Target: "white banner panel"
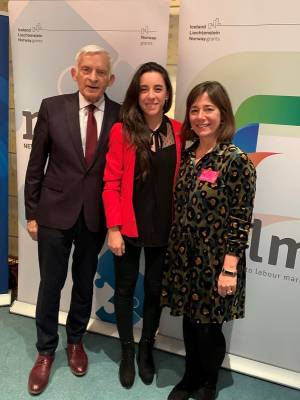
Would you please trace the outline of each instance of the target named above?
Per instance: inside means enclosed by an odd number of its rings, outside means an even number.
[[[234,142],[250,154],[256,165],[258,177],[254,217],[254,227],[248,253],[246,319],[225,325],[229,353],[296,372],[298,381],[292,385],[300,387],[300,348],[299,344],[300,330],[299,308],[300,298],[300,213],[299,202],[300,188],[297,175],[300,167],[300,82],[299,78],[300,62],[300,3],[296,0],[277,2],[270,0],[255,0],[246,2],[238,0],[218,1],[182,0],[180,14],[179,51],[176,109],[177,118],[183,119],[187,94],[196,84],[206,80],[216,80],[222,83],[228,91],[233,104],[238,131]],[[181,331],[179,321],[165,317],[160,332],[174,336]]]
[[[24,181],[38,109],[42,98],[64,93],[74,92],[77,88],[70,76],[70,69],[74,62],[74,57],[78,49],[87,44],[97,44],[109,51],[113,59],[116,82],[107,92],[113,100],[122,101],[129,82],[137,66],[148,61],[154,61],[166,65],[169,16],[168,0],[112,0],[82,1],[9,1],[10,24],[14,74],[17,141],[19,220],[19,270],[18,301],[35,305],[39,281],[39,274],[36,243],[31,240],[25,229],[24,190]],[[113,293],[113,272],[111,254],[105,253],[100,259],[95,284],[95,293],[92,314],[93,319],[97,315],[109,321],[114,322],[111,300]],[[69,308],[71,280],[69,275],[61,299],[61,310],[65,312]],[[135,312],[135,322],[140,321],[142,295],[141,284],[138,285]]]

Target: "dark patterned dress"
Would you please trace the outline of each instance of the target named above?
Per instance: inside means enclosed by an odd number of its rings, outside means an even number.
[[[197,142],[184,152],[174,196],[174,219],[171,229],[162,286],[162,305],[170,307],[172,315],[177,316],[185,314],[191,320],[202,323],[218,323],[244,317],[245,305],[245,251],[247,247],[248,235],[250,229],[255,192],[256,174],[254,166],[245,153],[231,143],[222,143],[217,145],[212,152],[208,153],[195,165],[195,149],[199,146]],[[227,253],[239,257],[237,284],[236,295],[223,297],[218,294],[217,287],[218,278],[223,266],[224,258]]]

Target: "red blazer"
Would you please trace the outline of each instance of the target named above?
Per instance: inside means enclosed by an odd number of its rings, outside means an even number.
[[[136,150],[126,139],[122,131],[122,123],[115,123],[111,129],[108,152],[106,156],[106,165],[103,178],[104,184],[103,194],[102,194],[105,213],[106,217],[107,227],[120,226],[121,234],[131,237],[138,237],[138,233],[133,204],[133,195],[134,175],[136,155]],[[181,155],[183,144],[182,136],[180,135],[181,123],[175,120],[170,120],[174,131],[176,148],[176,154],[177,156],[174,183],[179,170]]]

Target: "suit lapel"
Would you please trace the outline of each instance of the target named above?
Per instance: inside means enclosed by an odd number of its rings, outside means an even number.
[[[79,98],[78,92],[66,97],[65,105],[66,107],[66,114],[68,123],[69,131],[74,148],[78,155],[78,157],[84,168],[86,168],[86,165],[83,152],[82,145],[80,126],[79,119]]]

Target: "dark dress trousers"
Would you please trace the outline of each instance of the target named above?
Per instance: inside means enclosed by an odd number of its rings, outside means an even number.
[[[92,301],[94,276],[97,266],[97,259],[106,235],[106,227],[102,201],[103,176],[110,128],[119,118],[120,105],[112,101],[105,95],[105,108],[100,135],[92,163],[87,167],[83,152],[79,119],[79,92],[72,94],[60,95],[43,100],[38,114],[25,181],[25,207],[27,220],[36,220],[38,224],[38,252],[41,278],[36,311],[37,337],[37,350],[42,353],[53,353],[57,347],[58,339],[57,329],[60,294],[65,282],[72,245],[74,244],[72,267],[73,286],[66,328],[69,343],[79,343],[86,328],[90,315]]]

